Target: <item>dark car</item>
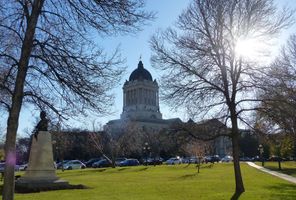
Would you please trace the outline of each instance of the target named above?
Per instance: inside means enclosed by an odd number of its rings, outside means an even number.
[[[240,157],[239,160],[242,161],[253,161],[252,158],[246,157]]]
[[[211,156],[212,163],[213,162],[219,162],[221,160],[219,156],[217,155],[213,155],[215,156]]]
[[[115,161],[115,165],[118,166],[120,165],[120,161],[121,162],[127,159],[128,158],[116,158]]]
[[[219,156],[217,155],[213,155],[215,156],[206,156],[204,159],[206,163],[210,162],[211,163],[219,162],[221,160]]]
[[[148,158],[147,160],[145,159],[143,160],[143,164],[146,165],[159,165],[163,164],[163,159],[161,158]]]
[[[101,159],[103,160],[98,161],[94,163],[93,163],[92,167],[95,168],[96,168],[111,167],[112,165],[112,163],[105,159]]]
[[[200,160],[201,163],[202,161],[202,159],[200,159],[199,158],[194,156],[189,158],[189,163],[192,164],[198,164],[199,163],[199,159]]]
[[[101,158],[93,158],[89,160],[85,163],[86,167],[92,167],[93,163],[97,162],[101,160]]]
[[[119,166],[138,166],[140,164],[138,160],[136,159],[127,159],[119,163]]]

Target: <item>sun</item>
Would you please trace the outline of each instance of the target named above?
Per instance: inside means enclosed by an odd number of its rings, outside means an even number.
[[[256,60],[262,58],[261,55],[262,57],[265,51],[266,53],[266,49],[267,47],[265,43],[255,38],[238,38],[235,47],[235,52],[237,56],[237,57],[250,60]]]
[[[248,58],[252,58],[254,56],[256,48],[256,44],[254,40],[255,39],[238,39],[236,43],[235,50],[236,53],[238,57]]]

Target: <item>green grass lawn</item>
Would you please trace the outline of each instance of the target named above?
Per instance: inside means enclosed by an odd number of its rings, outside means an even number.
[[[266,162],[264,163],[264,167],[269,169],[283,173],[296,177],[296,162],[294,161],[283,161],[285,162],[281,162],[281,166],[282,170],[279,171],[278,168],[278,162]],[[256,164],[261,166],[261,162],[256,162]]]
[[[234,185],[233,164],[214,164],[213,167],[203,167],[198,175],[196,169],[193,165],[163,166],[149,166],[129,167],[119,168],[74,170],[62,172],[58,170],[58,176],[68,181],[72,184],[83,184],[91,188],[80,190],[65,190],[25,194],[15,194],[15,200],[149,200],[197,200],[210,199],[217,200],[230,199],[234,191]],[[296,186],[285,181],[264,173],[246,165],[241,163],[246,192],[240,198],[240,200],[265,200],[270,199],[277,200],[281,199],[296,200]]]

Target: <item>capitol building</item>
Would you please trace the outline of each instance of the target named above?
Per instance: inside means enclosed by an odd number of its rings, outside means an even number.
[[[170,128],[171,124],[183,123],[179,118],[163,119],[160,111],[159,102],[159,87],[157,81],[153,79],[149,71],[144,68],[142,61],[139,61],[137,68],[131,73],[128,80],[126,80],[123,86],[123,107],[122,112],[119,119],[112,120],[107,123],[104,127],[104,131],[115,136],[123,134],[127,128],[127,126],[132,124],[133,129],[137,128],[139,133],[144,130],[147,132],[158,131]],[[230,151],[231,145],[228,138],[220,137],[215,139],[214,143],[215,149],[215,154],[222,156],[226,155]]]
[[[164,128],[168,128],[172,123],[177,122],[181,122],[180,118],[167,119],[163,119],[160,111],[159,102],[159,87],[157,81],[152,79],[150,72],[144,68],[142,61],[139,61],[138,66],[130,75],[129,80],[126,80],[123,86],[123,108],[122,113],[119,119],[109,121],[105,126],[104,129],[109,132],[113,134],[120,134],[122,130],[127,123],[131,124],[132,123],[140,128],[143,128],[153,130],[160,130]]]

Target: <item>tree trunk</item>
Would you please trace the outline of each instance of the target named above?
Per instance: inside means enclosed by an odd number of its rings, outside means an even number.
[[[28,66],[31,53],[32,49],[36,26],[44,0],[35,0],[32,6],[32,12],[29,18],[27,27],[21,50],[21,53],[19,61],[17,74],[13,94],[12,99],[12,103],[7,123],[7,130],[5,146],[5,164],[4,181],[2,197],[3,200],[14,200],[14,189],[15,185],[14,176],[14,171],[16,159],[15,149],[16,141],[16,135],[18,127],[19,116],[21,109],[23,98],[24,85],[27,73]]]
[[[294,131],[294,143],[293,147],[294,145],[293,153],[293,157],[295,160],[296,156],[296,134]]]
[[[281,170],[282,170],[281,165],[281,158],[279,156],[278,161],[278,169]]]
[[[234,168],[235,178],[235,183],[236,185],[235,194],[239,196],[241,194],[245,191],[242,177],[241,172],[239,160],[239,131],[238,127],[237,118],[235,111],[232,110],[236,110],[234,109],[230,109],[231,111],[232,133],[232,141],[233,159]]]

